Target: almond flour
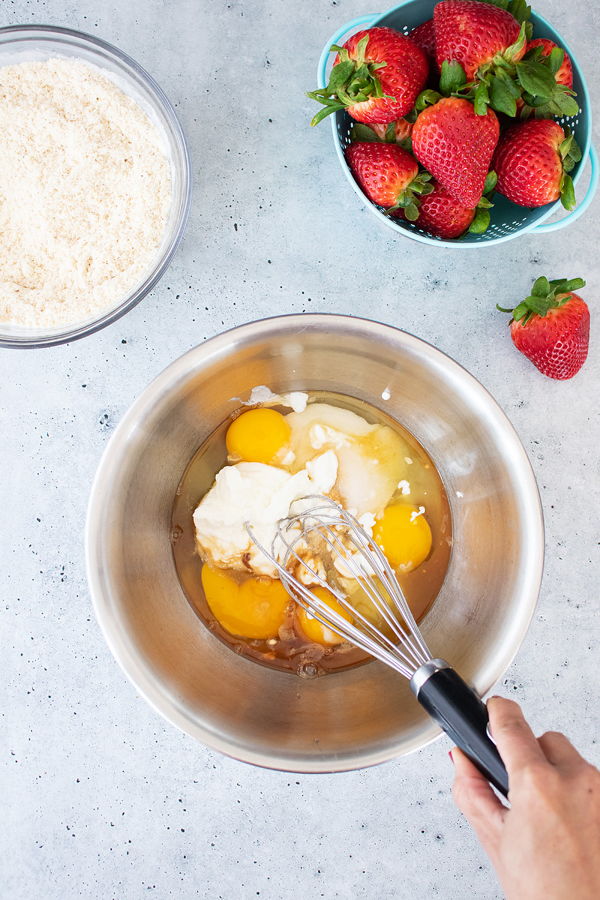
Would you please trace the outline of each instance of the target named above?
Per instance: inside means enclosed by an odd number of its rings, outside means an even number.
[[[170,164],[162,134],[139,105],[99,70],[76,59],[58,58],[40,62],[25,62],[0,68],[0,324],[49,329],[86,321],[117,306],[147,275],[163,239],[171,200]]]

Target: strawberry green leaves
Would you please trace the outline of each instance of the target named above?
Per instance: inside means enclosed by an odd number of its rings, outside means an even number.
[[[490,199],[496,186],[497,180],[497,175],[493,170],[488,173],[485,181],[483,195],[477,206],[475,215],[468,229],[468,233],[479,234],[484,233],[490,225],[490,216],[489,209],[494,206]]]
[[[534,314],[543,318],[552,309],[558,308],[566,303],[570,298],[571,293],[584,287],[586,283],[582,278],[549,280],[544,276],[537,278],[532,287],[531,294],[522,301],[514,308],[504,308],[497,305],[497,310],[512,314],[512,321],[522,321],[523,326],[527,324]]]
[[[308,97],[320,103],[325,107],[312,118],[311,126],[315,126],[327,116],[339,110],[370,99],[384,97],[380,81],[375,74],[377,70],[385,66],[385,62],[373,63],[365,63],[365,54],[370,36],[366,35],[358,43],[354,59],[350,59],[349,52],[344,48],[333,44],[330,50],[339,54],[340,61],[332,68],[328,84],[325,88],[306,93]]]
[[[430,182],[432,177],[428,172],[421,171],[399,196],[395,205],[386,211],[386,214],[390,214],[396,209],[401,208],[407,220],[413,222],[417,220],[419,216],[419,197],[424,196],[432,192],[434,188]]]
[[[563,173],[560,183],[560,193],[562,206],[569,211],[575,208],[576,204],[576,200],[572,178],[568,173],[572,170],[576,163],[581,160],[582,154],[580,149],[572,134],[568,134],[564,141],[559,145],[559,152],[562,160],[563,168]]]
[[[474,234],[481,234],[485,232],[489,226],[490,222],[490,216],[489,209],[482,207],[483,197],[478,206],[475,216],[468,229],[468,232]],[[489,207],[493,206],[493,204],[489,203]]]
[[[565,51],[556,45],[547,56],[543,55],[541,46],[536,46],[527,52],[524,58],[516,65],[516,77],[522,89],[522,98],[524,105],[520,116],[527,117],[533,112],[538,118],[553,117],[573,117],[579,112],[579,106],[575,98],[575,92],[568,86],[556,82],[556,77],[565,59]]]
[[[523,56],[527,42],[529,33],[527,22],[522,22],[517,40],[502,53],[495,58],[494,62],[501,65],[507,62],[511,63],[519,59]]]
[[[576,278],[572,279],[558,279],[550,280],[549,284],[552,289],[554,296],[565,293],[570,293],[582,289],[586,284],[585,280],[580,278]]]
[[[491,194],[494,190],[496,186],[497,182],[497,175],[495,171],[490,170],[487,175],[484,184],[483,194],[487,195]]]
[[[467,82],[465,71],[461,64],[455,60],[451,62],[444,60],[440,69],[439,91],[427,89],[421,92],[417,98],[415,105],[415,112],[420,112],[428,106],[433,106],[444,96],[463,96],[463,90],[467,90],[472,87]]]
[[[482,0],[482,1],[498,7],[510,12],[513,17],[521,24],[529,20],[531,12],[531,8],[526,2],[526,0]]]
[[[580,161],[582,157],[581,150],[574,138],[573,134],[567,132],[567,136],[563,142],[559,145],[559,150],[563,163],[563,168],[566,172],[570,172],[576,163]]]
[[[484,115],[489,107],[512,118],[519,115],[525,119],[533,113],[538,117],[573,117],[580,111],[574,91],[565,85],[557,83],[556,78],[565,58],[564,49],[556,47],[545,57],[540,46],[534,47],[523,56],[523,51],[529,35],[528,24],[523,18],[517,41],[478,70],[473,81],[467,82],[465,71],[459,62],[444,60],[441,67],[440,91],[443,96],[457,96],[472,100],[477,114]],[[506,9],[506,4],[499,2],[494,4]],[[520,13],[528,15],[529,6]],[[520,3],[525,0],[515,0]]]
[[[477,115],[485,115],[491,102],[489,87],[487,83],[482,81],[475,87],[473,95],[474,108]]]
[[[554,46],[551,51],[548,58],[548,65],[553,75],[556,76],[564,61],[565,55],[564,49],[557,46]],[[534,51],[539,49],[540,53],[538,60],[541,56],[541,48],[539,47],[534,48]]]
[[[546,98],[550,97],[555,86],[554,73],[542,61],[524,60],[516,65],[516,74],[519,85],[522,87],[523,91],[535,97],[538,96]]]
[[[465,70],[461,64],[457,60],[449,61],[446,60],[442,62],[439,85],[440,91],[444,96],[448,96],[458,93],[465,85],[467,81]]]
[[[491,77],[489,85],[489,104],[495,110],[503,113],[511,117],[515,117],[517,110],[516,102],[519,98],[521,93],[519,87],[504,69],[498,69],[497,73]]]
[[[417,98],[415,105],[415,112],[420,112],[428,106],[433,106],[440,100],[442,96],[439,92],[432,89],[428,89],[421,92]]]
[[[352,141],[371,141],[375,142],[382,140],[371,127],[363,123],[354,123],[351,132],[351,137]],[[387,127],[384,140],[392,142],[392,138],[388,138],[389,128],[393,128],[393,124],[392,122],[388,128]]]
[[[520,24],[528,23],[532,32],[532,27],[529,23],[531,12],[531,6],[527,5],[526,0],[509,0],[508,6],[508,10]],[[528,31],[528,38],[530,37],[529,30]]]
[[[510,331],[513,344],[544,376],[559,380],[571,379],[581,369],[588,355],[589,346],[590,314],[586,302],[575,292],[586,285],[582,278],[550,280],[543,276],[535,280],[530,294],[513,309],[497,308],[511,314]]]

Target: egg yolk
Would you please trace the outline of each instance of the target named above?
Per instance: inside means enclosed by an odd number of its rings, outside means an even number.
[[[224,571],[205,564],[202,569],[201,578],[206,599],[212,613],[227,632],[240,637],[263,640],[275,637],[284,621],[290,600],[289,595],[280,581],[264,577],[250,577],[239,584]]]
[[[234,420],[227,430],[226,437],[226,445],[229,455],[247,462],[255,462],[267,464],[272,464],[278,453],[290,442],[291,428],[283,415],[275,410],[267,408],[257,408],[244,413]]]
[[[332,646],[343,642],[344,638],[327,626],[323,625],[318,619],[314,617],[303,608],[298,606],[297,615],[297,621],[304,635],[311,641],[328,646]],[[312,592],[333,611],[337,613],[347,621],[351,621],[351,617],[347,611],[337,600],[331,592],[322,587],[315,587]]]
[[[431,529],[425,517],[416,506],[405,504],[395,504],[387,507],[375,523],[373,534],[375,540],[384,553],[392,567],[406,573],[410,572],[418,567],[429,555],[432,543]]]

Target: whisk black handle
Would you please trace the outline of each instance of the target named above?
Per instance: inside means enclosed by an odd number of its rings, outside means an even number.
[[[508,793],[508,774],[494,743],[488,733],[488,716],[486,706],[472,689],[449,664],[442,660],[432,660],[419,668],[411,680],[411,687],[422,706],[471,760],[492,785],[506,797]]]

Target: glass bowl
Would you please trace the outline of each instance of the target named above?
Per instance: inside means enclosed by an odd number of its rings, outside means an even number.
[[[167,269],[184,231],[190,205],[191,175],[189,156],[184,135],[172,105],[160,87],[149,74],[130,57],[114,46],[82,32],[51,26],[26,25],[0,28],[0,67],[22,62],[41,61],[55,57],[77,58],[99,68],[141,106],[162,133],[170,154],[172,190],[171,207],[161,246],[157,250],[155,258],[138,285],[115,306],[92,318],[54,329],[30,328],[0,324],[0,346],[18,348],[37,348],[65,343],[93,333],[113,322],[133,308],[157,283]]]

